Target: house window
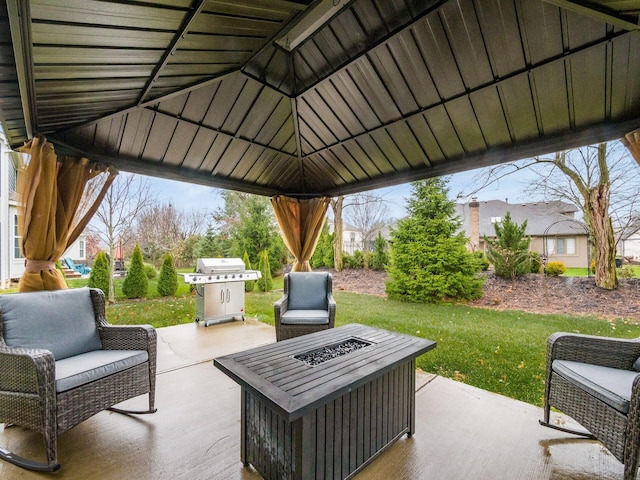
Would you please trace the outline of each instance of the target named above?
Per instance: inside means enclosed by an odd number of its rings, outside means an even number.
[[[79,257],[82,259],[86,258],[85,257],[85,241],[82,239],[80,239],[79,242]]]
[[[18,216],[14,214],[14,259],[18,259],[23,258],[20,248],[21,240],[21,236],[19,235],[18,220]]]
[[[576,239],[573,237],[560,237],[558,238],[547,238],[547,250],[550,255],[558,254],[559,255],[576,255]]]
[[[501,223],[502,221],[502,217],[491,217],[491,223],[493,224],[497,223]]]
[[[355,232],[350,232],[350,239],[351,243],[355,243],[356,237],[356,236]]]

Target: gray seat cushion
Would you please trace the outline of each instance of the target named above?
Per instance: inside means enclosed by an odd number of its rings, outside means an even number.
[[[7,345],[14,347],[45,349],[51,351],[56,360],[103,348],[98,333],[89,288],[9,294],[0,296],[0,308],[3,324],[3,335]]]
[[[327,272],[293,272],[289,274],[288,309],[295,310],[328,310],[327,288],[328,276]]]
[[[97,350],[56,361],[55,368],[56,392],[63,392],[108,376],[112,374],[143,363],[148,360],[148,352],[139,350]]]
[[[633,382],[638,372],[630,370],[625,370],[565,360],[554,360],[552,366],[553,371],[571,383],[624,414],[628,414]]]
[[[328,310],[287,310],[281,317],[281,323],[289,325],[298,324],[302,324],[323,325],[329,323],[329,314]]]

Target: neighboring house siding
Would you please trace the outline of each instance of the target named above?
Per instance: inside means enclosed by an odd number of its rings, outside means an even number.
[[[457,213],[461,218],[463,224],[462,228],[469,239],[468,249],[486,251],[486,245],[482,237],[495,238],[495,222],[501,222],[508,211],[513,221],[520,224],[527,220],[526,234],[531,238],[530,250],[542,254],[546,252],[548,261],[561,261],[568,267],[588,267],[588,249],[586,232],[582,224],[574,219],[576,208],[563,202],[546,202],[523,204],[510,204],[499,200],[479,201],[474,199],[469,203],[456,205]],[[546,248],[543,239],[546,235],[547,242]]]
[[[352,256],[356,250],[365,251],[373,251],[376,239],[379,232],[385,240],[389,241],[390,237],[390,229],[394,228],[394,224],[386,226],[372,234],[371,239],[366,242],[363,242],[362,234],[353,226],[343,221],[343,252]],[[329,231],[333,232],[334,228],[332,220],[329,223]]]
[[[640,262],[640,232],[637,232],[623,239],[618,242],[618,254],[634,262]]]

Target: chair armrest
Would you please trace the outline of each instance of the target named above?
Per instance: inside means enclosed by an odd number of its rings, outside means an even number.
[[[568,360],[621,369],[630,370],[635,361],[640,355],[640,339],[624,339],[558,332],[550,336],[547,342],[547,363],[549,368],[554,359]]]
[[[52,398],[55,394],[55,359],[53,353],[44,349],[13,348],[2,343],[0,348],[0,391],[28,393],[38,395],[42,398]]]
[[[275,325],[277,328],[280,324],[281,317],[288,309],[288,294],[286,294],[274,303],[274,317]]]
[[[327,297],[329,313],[329,328],[334,328],[335,322],[336,311],[337,305],[332,295],[332,293],[328,293]]]
[[[102,344],[104,350],[144,350],[150,352],[155,352],[157,341],[157,334],[155,329],[149,325],[134,325],[130,326],[110,325],[101,325],[98,329]]]

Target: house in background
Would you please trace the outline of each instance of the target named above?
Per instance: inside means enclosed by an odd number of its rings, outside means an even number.
[[[469,249],[473,251],[477,250],[486,251],[486,246],[483,237],[495,238],[495,223],[501,223],[507,212],[510,212],[511,219],[518,224],[527,221],[526,233],[531,239],[530,249],[546,256],[548,261],[562,261],[567,267],[587,268],[589,263],[588,235],[585,226],[574,218],[578,208],[567,203],[558,201],[517,204],[511,204],[502,200],[479,201],[474,197],[469,203],[456,205],[456,210],[463,223],[462,227],[469,239]]]
[[[375,241],[379,232],[385,240],[389,241],[390,237],[390,230],[395,227],[395,223],[383,226],[383,227],[374,231],[368,240],[364,241],[363,240],[362,232],[352,225],[347,222],[343,221],[343,252],[352,256],[356,250],[365,252],[374,250]],[[333,220],[328,221],[330,233],[333,233],[334,229]]]
[[[20,238],[18,228],[17,203],[17,167],[19,159],[19,153],[10,150],[3,133],[0,129],[0,289],[9,288],[12,280],[17,280],[23,275],[25,262],[20,250]],[[64,253],[62,257],[70,257],[77,263],[86,263],[86,239],[82,234],[77,241]]]
[[[617,244],[617,255],[631,262],[640,263],[640,217],[638,217],[636,221],[635,226],[630,229],[630,232],[620,237]]]

